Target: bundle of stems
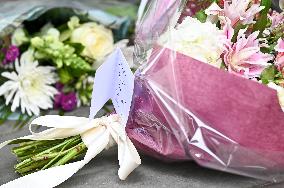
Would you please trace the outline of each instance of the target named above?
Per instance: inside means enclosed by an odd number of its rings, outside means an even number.
[[[18,140],[10,144],[17,144],[17,146],[12,148],[12,152],[17,156],[19,162],[14,167],[17,173],[22,175],[26,175],[37,171],[46,169],[57,166],[66,164],[70,162],[78,160],[82,156],[86,153],[87,149],[79,134],[78,136],[75,136],[63,139],[55,140],[32,141],[30,140]]]

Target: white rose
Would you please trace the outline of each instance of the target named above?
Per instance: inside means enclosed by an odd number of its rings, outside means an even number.
[[[114,45],[114,41],[112,31],[108,29],[101,25],[95,24],[97,23],[89,22],[91,23],[86,23],[81,25],[72,32],[71,38],[71,42],[81,43],[85,48],[83,52],[82,53],[83,56],[86,56],[97,60],[101,60],[102,59],[113,50]]]
[[[25,32],[24,32],[23,28],[17,28],[14,32],[12,36],[11,41],[13,45],[20,46],[24,43],[28,42],[29,41],[28,37],[27,37]]]
[[[203,62],[210,64],[216,67],[220,68],[222,62],[221,55],[224,51],[224,43],[226,39],[223,31],[216,27],[216,25],[209,22],[202,23],[198,20],[196,18],[186,17],[181,24],[176,27],[171,29],[163,35],[161,37],[159,40],[159,43],[164,46],[171,49],[191,57]]]

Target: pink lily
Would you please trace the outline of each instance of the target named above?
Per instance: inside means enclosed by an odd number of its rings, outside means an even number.
[[[271,15],[269,17],[271,21],[271,27],[274,28],[278,26],[279,24],[283,23],[284,18],[284,14],[283,13],[279,13],[275,11],[273,11]]]
[[[280,38],[279,38],[277,42],[277,46],[276,44],[275,49],[277,52],[284,52],[284,40]]]
[[[232,27],[233,26],[234,26],[239,22],[244,25],[248,24],[255,23],[254,19],[255,15],[265,8],[264,6],[260,6],[260,4],[252,4],[251,6],[251,0],[236,0],[228,1],[230,0],[225,0],[224,3],[224,9],[222,9],[215,3],[214,3],[207,9],[205,13],[208,15],[218,16],[222,23],[223,21],[224,23],[224,17],[225,17],[231,20]]]
[[[276,47],[275,45],[275,49],[278,53],[275,60],[275,65],[277,66],[278,70],[282,72],[283,74],[284,72],[283,70],[284,66],[284,40],[280,38],[279,38]]]
[[[260,50],[260,46],[259,41],[257,38],[259,34],[259,32],[257,31],[251,34],[247,37],[245,36],[246,29],[243,29],[239,31],[236,43],[232,43],[232,45],[228,46],[226,51],[224,55],[224,61],[228,68],[228,71],[241,76],[248,78],[252,78],[259,77],[262,71],[269,65],[268,62],[274,58],[271,55],[262,53]],[[227,36],[231,36],[233,35],[229,35]]]
[[[231,41],[234,35],[234,30],[231,25],[231,21],[227,19],[224,26],[223,25],[223,30],[227,40],[227,45],[229,48],[232,44],[232,43]]]

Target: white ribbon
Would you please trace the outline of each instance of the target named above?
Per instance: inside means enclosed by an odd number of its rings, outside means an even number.
[[[22,177],[2,185],[1,188],[46,188],[54,187],[62,183],[69,178],[85,165],[98,154],[105,149],[111,146],[116,142],[118,146],[118,158],[120,167],[118,173],[120,179],[124,181],[132,171],[141,164],[141,160],[135,147],[128,137],[121,123],[121,120],[118,115],[114,115],[90,120],[88,118],[71,116],[63,116],[50,115],[46,116],[42,116],[34,120],[30,125],[39,125],[52,128],[39,133],[35,133],[31,131],[32,135],[19,138],[17,139],[44,140],[51,140],[64,138],[81,134],[82,139],[88,150],[83,160],[67,164],[36,172]],[[0,149],[13,141],[13,139],[0,144]]]

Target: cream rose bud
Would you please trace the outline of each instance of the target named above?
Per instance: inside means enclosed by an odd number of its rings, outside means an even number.
[[[21,28],[17,28],[14,32],[11,38],[11,41],[13,45],[19,46],[23,44],[24,43],[28,42],[29,40],[24,31],[23,28],[19,27]]]
[[[103,26],[96,23],[86,23],[81,25],[72,32],[71,38],[71,42],[81,43],[85,48],[82,53],[83,56],[86,56],[97,60],[101,60],[102,59],[113,50],[114,46],[114,41],[112,31],[108,29]]]

